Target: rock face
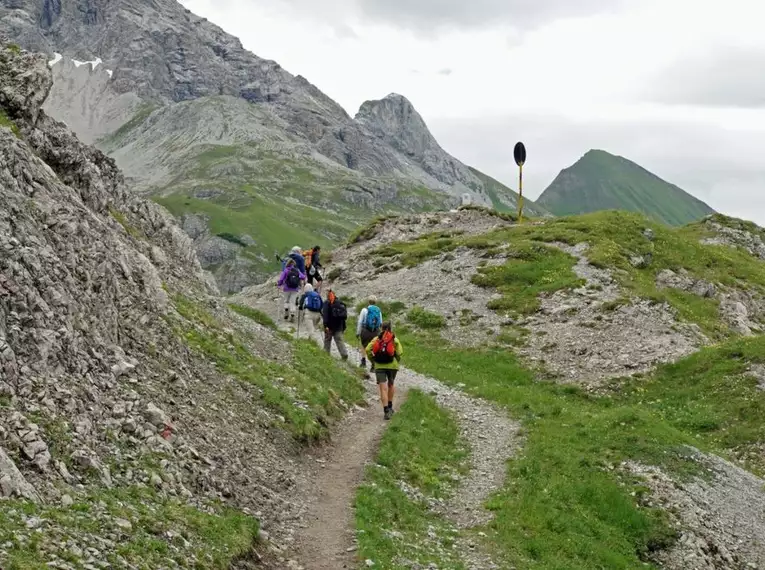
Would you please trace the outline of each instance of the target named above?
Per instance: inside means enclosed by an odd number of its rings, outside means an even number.
[[[6,567],[10,555],[27,547],[33,534],[43,538],[38,566],[51,562],[60,568],[93,567],[113,558],[115,567],[160,567],[139,557],[151,555],[140,548],[130,563],[120,557],[119,546],[145,525],[128,509],[115,514],[100,497],[115,491],[157,492],[144,499],[146,516],[162,512],[162,501],[182,501],[178,512],[211,512],[213,501],[225,501],[242,515],[255,513],[277,541],[285,540],[300,514],[300,501],[289,496],[300,473],[298,447],[271,409],[267,409],[258,388],[216,368],[186,337],[194,334],[197,321],[179,309],[182,302],[206,309],[218,325],[249,344],[243,349],[255,361],[281,367],[292,375],[290,343],[269,329],[227,311],[201,267],[192,242],[165,209],[128,191],[114,160],[80,141],[61,123],[49,117],[41,108],[53,81],[47,57],[10,48],[0,48],[0,362],[0,496],[35,501],[40,505],[3,511],[4,532],[13,532],[19,543],[0,543],[0,566]],[[171,529],[154,537],[167,543],[174,567],[200,566],[194,557],[206,546]],[[63,505],[58,517],[44,516],[50,505]],[[86,513],[67,508],[82,501],[90,506]],[[26,516],[27,509],[38,509],[39,516]],[[86,515],[88,526],[72,520]]]
[[[381,100],[364,102],[356,116],[356,121],[363,125],[377,137],[395,149],[406,158],[420,165],[424,171],[441,182],[451,186],[459,186],[469,194],[476,191],[481,191],[483,184],[467,167],[446,153],[437,142],[428,129],[423,119],[406,98],[397,94],[391,94]],[[486,202],[486,195],[481,195],[481,202]]]
[[[67,124],[79,137],[83,142],[90,144],[100,137],[116,130],[134,116],[142,106],[142,100],[134,93],[116,93],[111,82],[112,72],[100,64],[76,62],[69,58],[54,58],[49,63],[52,67],[54,80],[52,88],[43,108],[48,114]]]

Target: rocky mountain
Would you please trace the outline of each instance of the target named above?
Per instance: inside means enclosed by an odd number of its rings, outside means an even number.
[[[23,47],[49,52],[56,81],[45,108],[53,116],[64,121],[84,141],[94,141],[123,168],[132,187],[156,197],[180,219],[194,218],[183,227],[206,228],[196,239],[203,265],[215,274],[223,291],[234,291],[266,275],[272,267],[273,251],[294,245],[333,244],[376,215],[453,207],[466,201],[514,210],[517,196],[512,190],[457,161],[440,147],[411,103],[399,94],[363,104],[355,119],[308,81],[244,50],[240,42],[213,24],[190,13],[174,0],[162,0],[140,7],[130,0],[90,0],[84,4],[23,0],[1,0],[0,31]],[[544,215],[544,210],[527,201],[529,215]]]
[[[201,269],[191,241],[164,208],[129,191],[113,159],[77,140],[65,125],[49,117],[41,108],[54,80],[44,54],[31,54],[14,46],[0,48],[0,416],[0,568],[250,568],[264,556],[289,543],[294,529],[302,524],[301,497],[307,493],[314,461],[304,456],[305,445],[324,439],[335,420],[364,398],[360,381],[312,346],[290,340],[261,315],[237,307],[244,317],[220,301],[213,279]]]
[[[644,213],[652,218],[673,225],[680,225],[694,221],[714,212],[708,205],[676,186],[661,179],[628,159],[599,150],[591,150],[572,166],[563,170],[536,201],[556,215],[566,215],[614,209]]]

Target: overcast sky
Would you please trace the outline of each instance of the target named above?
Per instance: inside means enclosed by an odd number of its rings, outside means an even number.
[[[502,0],[184,0],[185,6],[240,38],[245,47],[262,57],[278,61],[288,72],[303,75],[354,115],[364,100],[378,99],[393,91],[409,97],[447,152],[516,188],[517,169],[512,160],[512,147],[518,139],[527,144],[528,158],[524,173],[526,195],[536,198],[559,172],[594,147],[630,158],[709,203],[715,209],[765,224],[765,38],[765,5],[759,0]]]

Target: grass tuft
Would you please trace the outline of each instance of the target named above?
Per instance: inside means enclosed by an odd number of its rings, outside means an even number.
[[[271,317],[259,310],[247,306],[234,303],[229,303],[230,308],[237,313],[273,330],[278,330],[278,327]]]
[[[407,319],[409,322],[422,329],[440,329],[446,327],[446,320],[442,315],[430,312],[419,306],[415,306],[407,312]]]

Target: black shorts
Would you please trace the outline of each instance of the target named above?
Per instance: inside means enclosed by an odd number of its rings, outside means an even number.
[[[311,270],[309,269],[307,276],[307,281],[309,284],[313,284],[314,280],[315,280],[320,283],[324,280],[323,279],[318,269],[315,269],[313,275],[311,274]]]
[[[379,335],[379,331],[371,331],[362,326],[360,334],[360,339],[362,344],[365,349],[371,341]]]
[[[379,384],[387,383],[391,385],[393,384],[397,375],[398,371],[397,369],[375,369],[375,373],[377,382]]]

